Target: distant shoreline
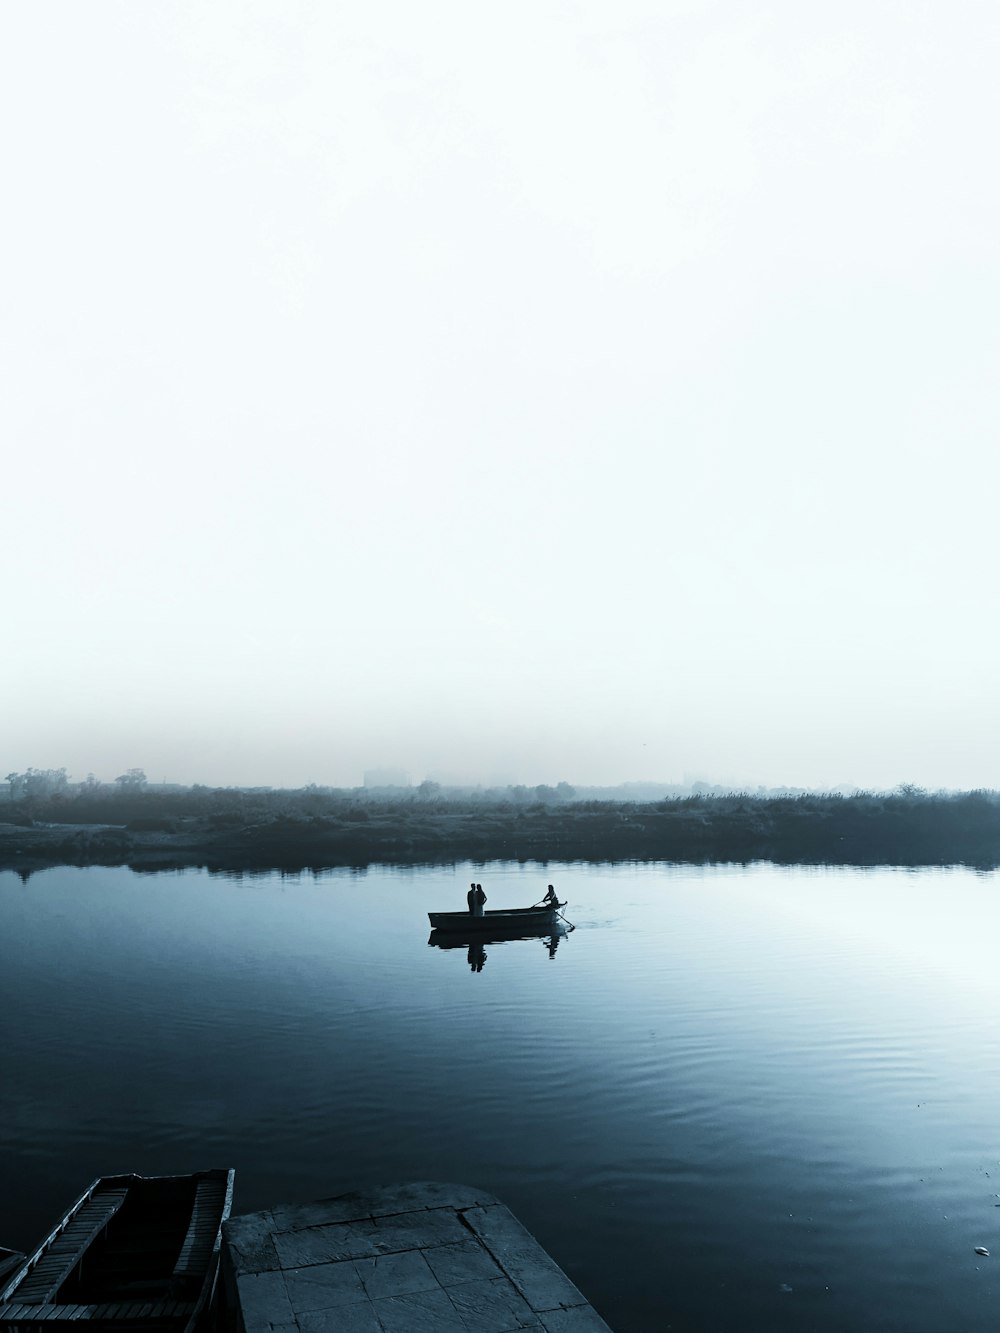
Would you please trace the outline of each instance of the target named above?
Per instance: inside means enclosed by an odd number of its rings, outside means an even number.
[[[922,866],[963,864],[986,870],[1000,866],[1000,796],[988,791],[933,796],[918,792],[766,798],[738,795],[673,798],[647,803],[588,801],[518,803],[446,798],[362,799],[338,793],[245,793],[233,790],[194,789],[179,793],[142,792],[10,803],[0,809],[0,868],[25,873],[59,865],[119,865],[148,870],[201,866],[220,871],[290,870],[497,861],[745,863],[758,860],[782,863]]]

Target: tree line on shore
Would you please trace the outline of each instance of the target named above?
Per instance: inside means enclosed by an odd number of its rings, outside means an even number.
[[[767,796],[744,793],[699,793],[642,802],[581,799],[556,789],[508,788],[498,792],[452,793],[429,784],[397,791],[308,787],[295,790],[192,787],[150,788],[140,770],[131,770],[113,784],[25,783],[0,806],[0,821],[19,826],[30,843],[30,827],[39,825],[118,826],[116,837],[96,842],[78,831],[61,851],[69,859],[93,859],[117,847],[124,862],[152,839],[184,846],[190,857],[236,866],[299,866],[440,861],[465,859],[750,861],[762,859],[789,862],[1000,865],[1000,793],[982,790],[934,794],[909,785],[890,792],[812,793]]]

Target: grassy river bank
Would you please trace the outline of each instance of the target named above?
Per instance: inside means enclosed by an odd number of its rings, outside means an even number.
[[[821,794],[769,797],[742,794],[685,796],[648,802],[512,800],[415,792],[405,796],[377,796],[352,790],[251,791],[193,788],[173,791],[104,791],[13,801],[0,808],[0,868],[27,871],[58,864],[128,865],[140,870],[187,866],[240,870],[506,860],[748,862],[926,865],[966,864],[989,869],[1000,865],[1000,793],[982,791],[930,794],[909,787],[892,793]]]

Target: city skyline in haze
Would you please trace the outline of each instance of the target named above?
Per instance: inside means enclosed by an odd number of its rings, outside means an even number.
[[[686,772],[727,786],[1000,787],[996,549],[998,204],[992,137],[1000,115],[1000,13],[984,2],[953,8],[879,0],[823,8],[691,0],[416,6],[381,2],[139,6],[56,2],[3,14],[0,96],[8,125],[5,301],[4,643],[0,661],[0,756],[7,772],[33,766],[224,785],[355,786],[375,767],[488,784],[679,782]]]

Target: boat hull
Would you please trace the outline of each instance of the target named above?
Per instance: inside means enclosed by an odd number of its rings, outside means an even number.
[[[222,1222],[228,1217],[232,1204],[233,1170],[216,1170],[181,1176],[149,1177],[130,1175],[98,1178],[74,1203],[41,1245],[0,1289],[0,1333],[54,1333],[53,1326],[84,1320],[89,1330],[154,1330],[173,1333],[191,1333],[213,1298],[218,1269]]]
[[[559,912],[566,902],[560,902],[551,906],[487,911],[480,917],[468,912],[429,912],[428,916],[432,930],[476,935],[499,931],[542,928],[554,925],[559,918]]]

